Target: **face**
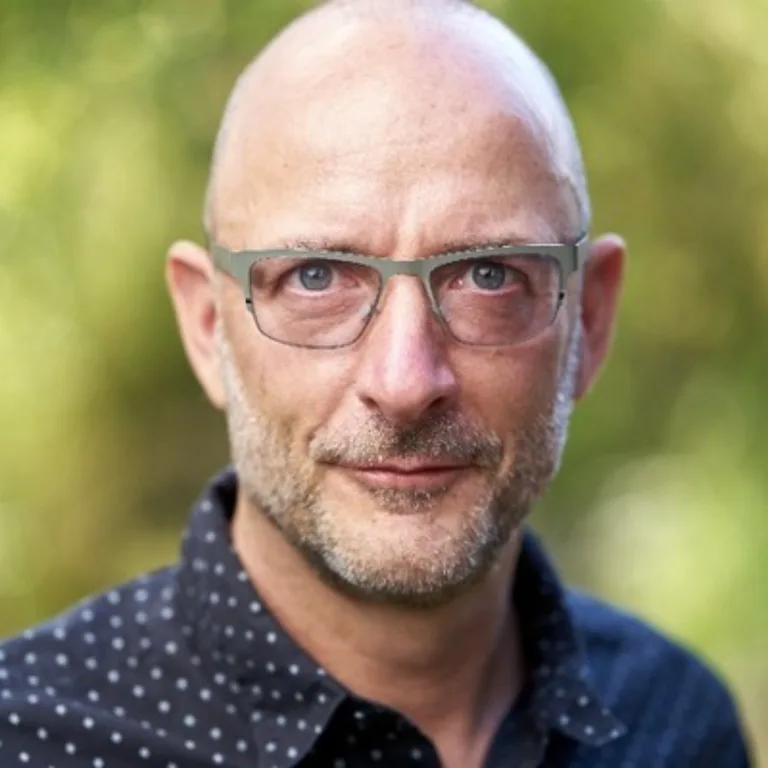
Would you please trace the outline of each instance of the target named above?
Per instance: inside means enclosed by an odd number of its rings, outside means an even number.
[[[330,584],[364,599],[409,605],[438,605],[482,578],[500,558],[514,532],[556,472],[562,454],[572,402],[579,388],[584,345],[576,288],[552,325],[534,339],[513,347],[475,348],[454,342],[434,316],[419,281],[406,275],[391,279],[373,321],[359,341],[346,349],[314,350],[286,346],[262,336],[244,305],[242,291],[227,278],[220,278],[213,338],[232,450],[246,514],[265,515]],[[389,259],[418,259],[456,248],[501,241],[560,242],[568,229],[569,205],[534,125],[518,107],[516,96],[468,67],[447,79],[444,62],[421,61],[417,80],[404,52],[401,63],[410,76],[400,76],[390,63],[387,78],[343,71],[343,86],[318,98],[310,80],[291,121],[261,122],[258,139],[239,143],[239,171],[222,194],[227,197],[217,236],[226,247],[256,249],[309,241]]]

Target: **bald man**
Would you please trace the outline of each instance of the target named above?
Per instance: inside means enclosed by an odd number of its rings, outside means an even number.
[[[739,768],[750,764],[738,714],[727,689],[700,661],[637,620],[564,586],[524,521],[559,468],[572,405],[589,391],[610,346],[625,249],[618,236],[589,237],[589,203],[580,153],[567,111],[547,70],[521,41],[490,15],[458,0],[360,0],[327,4],[294,22],[244,71],[228,104],[215,150],[206,205],[207,248],[181,241],[170,247],[167,276],[184,348],[208,399],[227,415],[233,465],[211,481],[192,510],[179,563],[82,602],[69,612],[0,645],[0,765],[4,768],[112,768],[120,765],[159,768],[352,768],[359,766],[610,768]]]

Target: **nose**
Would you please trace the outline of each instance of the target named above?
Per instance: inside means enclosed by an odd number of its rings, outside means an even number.
[[[356,385],[357,395],[366,407],[374,409],[390,421],[398,423],[414,423],[431,411],[446,407],[455,398],[458,391],[458,380],[447,359],[447,336],[434,315],[420,281],[410,276],[396,276],[389,281],[387,291],[379,306],[379,311],[363,341],[362,357],[357,373]]]

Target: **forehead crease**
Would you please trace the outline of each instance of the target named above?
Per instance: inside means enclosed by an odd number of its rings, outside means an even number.
[[[521,240],[557,234],[561,237],[568,231],[567,215],[556,179],[550,172],[541,172],[536,162],[516,158],[512,148],[505,154],[493,152],[490,159],[471,155],[464,162],[455,155],[429,169],[429,159],[415,155],[409,161],[422,166],[410,172],[384,168],[361,173],[356,168],[342,169],[340,160],[324,174],[312,170],[297,154],[288,167],[278,164],[268,171],[244,177],[245,183],[230,189],[224,200],[221,232],[231,240],[245,237],[253,243],[292,237],[329,237],[337,243],[348,242],[351,249],[386,254],[441,250],[443,242],[482,240],[519,232]],[[402,154],[397,162],[406,162]],[[500,165],[508,167],[499,173]]]
[[[459,169],[470,176],[496,169],[505,172],[524,172],[552,179],[561,177],[564,172],[553,163],[548,144],[542,140],[539,125],[511,104],[497,102],[478,103],[469,108],[463,100],[458,102],[445,95],[435,97],[427,107],[405,103],[405,98],[378,89],[372,99],[360,97],[351,89],[343,95],[310,99],[288,121],[266,117],[251,128],[242,126],[242,139],[236,167],[246,185],[265,186],[276,192],[280,186],[301,185],[318,180],[332,182],[341,179],[351,183],[353,175],[369,174],[360,180],[360,186],[397,184],[405,173],[424,171],[449,174]]]

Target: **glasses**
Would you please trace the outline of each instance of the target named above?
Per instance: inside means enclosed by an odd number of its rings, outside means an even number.
[[[399,261],[334,251],[274,250],[232,252],[218,245],[211,246],[214,266],[236,279],[243,291],[247,306],[262,334],[278,342],[304,348],[331,349],[351,345],[362,336],[376,313],[389,278],[400,275],[420,278],[435,315],[453,338],[461,343],[479,346],[513,346],[532,339],[552,324],[564,299],[565,284],[569,276],[580,269],[586,256],[586,235],[573,244],[515,245],[449,253],[417,260]]]

